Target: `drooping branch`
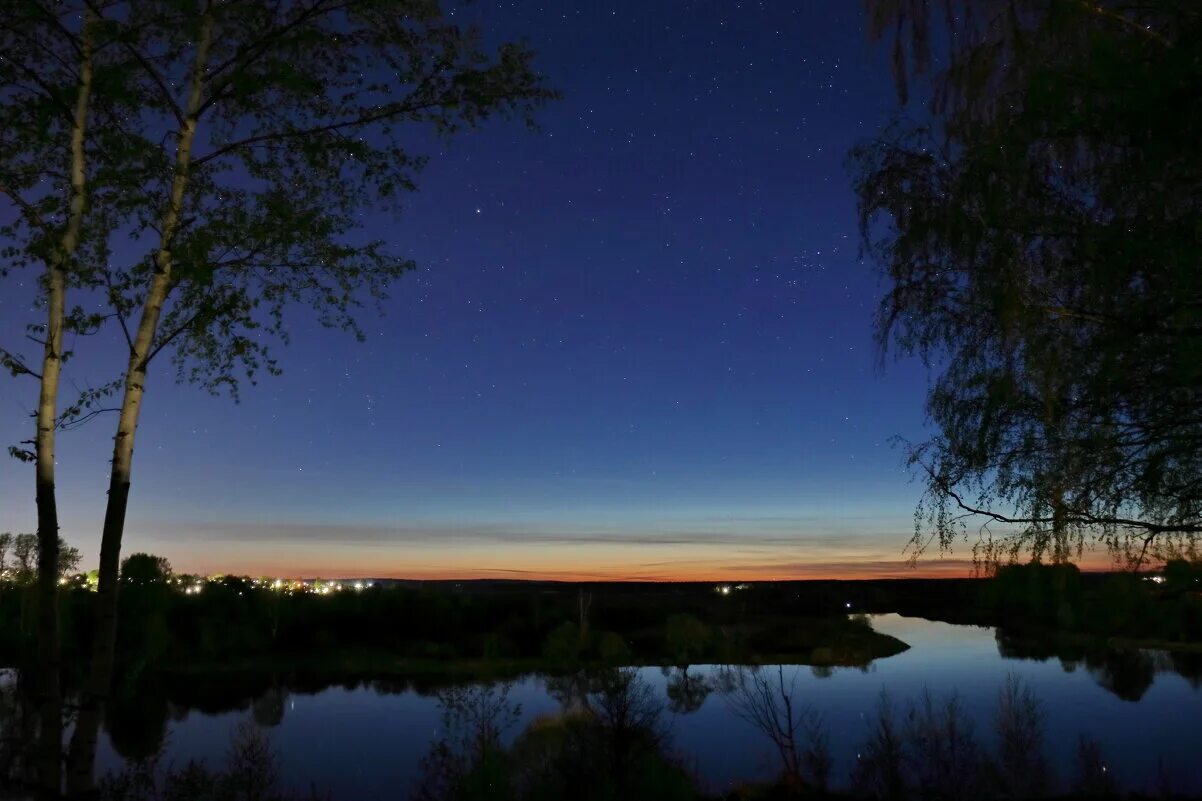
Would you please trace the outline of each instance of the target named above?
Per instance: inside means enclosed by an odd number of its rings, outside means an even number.
[[[1143,530],[1153,536],[1172,533],[1195,534],[1202,533],[1202,523],[1161,523],[1133,518],[1099,515],[1078,511],[1069,512],[1063,516],[1047,515],[1007,515],[966,502],[950,483],[937,475],[932,467],[924,465],[936,490],[954,501],[958,508],[972,515],[986,517],[997,522],[1019,525],[1049,525],[1060,521],[1070,525],[1120,527]]]

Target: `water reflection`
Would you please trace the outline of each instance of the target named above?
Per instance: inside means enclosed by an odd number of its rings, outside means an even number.
[[[503,741],[503,733],[517,723],[520,707],[509,698],[511,684],[447,689],[437,696],[442,719],[441,732],[424,757],[413,797],[419,801],[450,801],[454,799],[547,799],[571,797],[581,799],[695,799],[697,791],[690,776],[669,751],[670,733],[663,719],[664,703],[637,670],[614,668],[575,674],[556,684],[562,706],[560,712],[536,717],[508,747]]]
[[[696,671],[690,674],[689,665],[679,667],[665,668],[663,672],[667,679],[666,692],[669,711],[678,714],[688,714],[699,710],[714,689],[714,682],[707,676]]]
[[[1184,678],[1194,690],[1202,689],[1202,654],[1196,653],[1135,649],[1108,649],[1061,643],[1008,632],[998,628],[995,634],[999,654],[1003,659],[1045,661],[1057,659],[1065,672],[1072,672],[1083,667],[1099,685],[1124,701],[1139,702],[1152,685],[1157,674],[1176,674]]]
[[[966,773],[944,769],[971,750],[992,787],[1040,776],[1035,750],[998,749],[1011,733],[1030,732],[1029,696],[1015,690],[1007,707],[1000,699],[1008,671],[1018,671],[1043,712],[1044,757],[1060,787],[1105,787],[1119,772],[1124,787],[1155,787],[1161,755],[1176,786],[1202,790],[1202,776],[1192,775],[1188,725],[1171,723],[1171,712],[1199,702],[1199,654],[1092,650],[1031,641],[1008,633],[891,617],[878,619],[879,626],[915,645],[910,651],[860,669],[763,668],[684,665],[662,668],[583,670],[552,676],[525,676],[499,683],[455,683],[441,677],[370,679],[306,674],[195,677],[147,683],[112,703],[106,721],[109,748],[102,772],[161,753],[178,765],[195,756],[214,766],[223,765],[232,726],[251,720],[276,742],[284,776],[304,787],[311,781],[337,798],[367,797],[400,787],[447,788],[447,782],[497,781],[499,773],[512,788],[562,788],[603,765],[613,793],[623,785],[629,798],[649,775],[671,788],[680,776],[690,776],[709,792],[730,792],[739,782],[770,779],[849,790],[856,775],[866,788],[888,788],[895,780],[955,795],[965,788],[943,784]],[[928,764],[920,773],[892,775],[888,756],[862,762],[862,754],[906,754],[904,742],[917,734],[935,750],[905,759],[905,765]],[[449,715],[455,709],[488,709],[486,699],[501,694],[517,714],[505,725],[489,723],[490,715]],[[749,694],[766,702],[750,715],[738,697]],[[892,719],[877,707],[882,689],[891,698]],[[443,783],[422,784],[425,775],[441,776]],[[793,731],[792,738],[773,737],[772,731]],[[475,740],[452,733],[476,730]]]

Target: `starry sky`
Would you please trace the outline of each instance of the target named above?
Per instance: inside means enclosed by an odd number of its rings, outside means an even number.
[[[537,66],[565,96],[539,114],[540,131],[501,121],[447,143],[413,140],[432,160],[402,212],[365,215],[363,226],[420,265],[397,285],[383,318],[366,318],[367,343],[320,329],[302,311],[292,317],[293,345],[280,353],[284,375],[245,389],[240,405],[173,384],[167,362],[151,377],[137,447],[125,552],[148,550],[168,556],[178,570],[284,575],[681,579],[909,575],[903,555],[919,493],[890,437],[923,438],[927,372],[915,361],[879,360],[871,341],[871,317],[883,287],[873,267],[860,258],[845,153],[898,112],[884,52],[868,43],[859,2],[839,0],[796,2],[551,3],[474,4],[465,10],[493,39],[526,38],[538,53]],[[63,536],[95,563],[114,420],[104,419],[59,437],[59,480]],[[0,530],[34,530],[32,469],[7,459],[0,463]],[[31,381],[0,382],[0,433],[8,444],[27,437],[36,389]],[[9,343],[29,318],[27,286],[12,277],[0,302],[0,335]],[[965,575],[967,549],[918,569]]]

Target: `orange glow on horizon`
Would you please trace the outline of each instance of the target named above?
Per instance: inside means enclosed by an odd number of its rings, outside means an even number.
[[[748,531],[678,527],[645,533],[622,530],[589,529],[584,532],[515,527],[360,527],[325,524],[197,524],[172,526],[178,533],[190,535],[189,543],[147,537],[129,547],[167,556],[177,572],[277,577],[418,580],[472,580],[704,582],[934,578],[968,578],[978,575],[967,547],[941,556],[936,552],[911,567],[902,550],[907,538],[903,532],[811,532],[786,528]],[[1106,550],[1088,550],[1077,564],[1084,571],[1101,571],[1118,567]]]
[[[491,567],[414,565],[404,568],[371,569],[361,564],[340,564],[341,560],[303,561],[288,563],[255,560],[247,563],[180,563],[176,572],[280,577],[288,579],[323,578],[448,581],[495,580],[575,582],[717,582],[955,578],[980,577],[970,559],[926,559],[913,567],[905,561],[875,561],[815,562],[802,566],[795,564],[774,568],[771,564],[750,563],[742,565],[679,565],[675,567],[639,565],[635,563],[594,565],[586,569],[577,564],[544,564],[534,567],[495,565]],[[1094,555],[1076,564],[1082,571],[1095,572],[1115,569],[1116,565],[1108,556]]]

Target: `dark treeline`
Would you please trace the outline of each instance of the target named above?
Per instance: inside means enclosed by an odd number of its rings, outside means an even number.
[[[1036,563],[1004,566],[988,579],[904,580],[885,582],[848,582],[841,589],[862,611],[893,612],[951,622],[995,626],[1040,637],[1073,635],[1096,640],[1120,638],[1168,647],[1202,640],[1202,564],[1180,560],[1169,562],[1162,573],[1155,576],[1128,572],[1087,573],[1070,564],[1048,565]]]
[[[427,662],[447,671],[464,661],[551,667],[600,662],[611,664],[683,664],[699,662],[768,661],[777,658],[825,664],[860,664],[905,648],[896,640],[874,632],[863,620],[850,615],[841,596],[797,592],[769,585],[719,592],[711,585],[499,585],[376,586],[327,594],[283,591],[255,584],[246,578],[229,577],[203,583],[203,591],[192,594],[165,578],[122,584],[118,653],[125,676],[152,669],[216,669],[286,661],[289,665],[408,670]],[[28,588],[0,588],[0,645],[18,662],[31,645]],[[79,588],[63,594],[65,664],[87,647],[89,614],[96,594]]]
[[[703,662],[769,662],[778,659],[816,664],[862,664],[903,648],[896,640],[874,633],[856,614],[893,612],[952,622],[1000,626],[1009,635],[1038,640],[1074,638],[1084,645],[1122,637],[1166,647],[1202,640],[1202,569],[1177,561],[1155,578],[1126,573],[1086,574],[1069,565],[1019,565],[1002,568],[991,578],[788,582],[734,585],[690,584],[574,584],[503,582],[434,582],[347,589],[329,594],[284,591],[238,576],[203,582],[203,590],[190,595],[166,574],[130,578],[123,586],[118,652],[125,676],[144,671],[268,666],[285,661],[292,666],[400,672],[437,664],[439,670],[530,668],[550,669],[587,663],[680,665]],[[34,632],[30,586],[0,586],[0,649],[16,665],[31,652]],[[66,665],[88,647],[92,592],[77,587],[63,594]]]

